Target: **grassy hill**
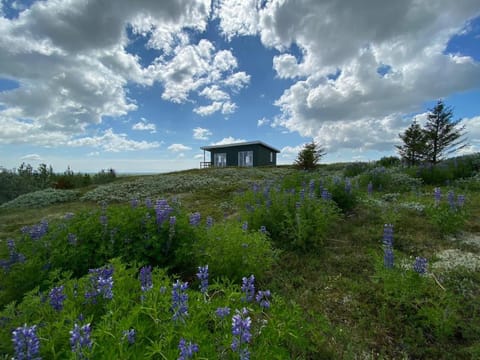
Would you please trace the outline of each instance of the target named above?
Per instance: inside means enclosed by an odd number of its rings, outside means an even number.
[[[0,324],[0,353],[9,358],[15,353],[12,331],[24,325],[35,326],[42,358],[67,358],[83,354],[95,359],[178,358],[182,339],[199,346],[195,358],[240,358],[248,352],[252,359],[276,358],[281,359],[480,358],[480,188],[478,176],[457,179],[438,172],[440,185],[426,185],[431,179],[401,168],[387,168],[370,164],[325,164],[312,172],[299,171],[289,167],[204,169],[149,176],[119,177],[112,183],[73,190],[41,190],[0,205]],[[91,326],[91,346],[71,348],[74,324],[87,326]],[[113,296],[95,287],[102,273],[113,271]],[[199,291],[198,267],[209,265],[209,287],[205,292]],[[178,299],[187,293],[189,313],[183,316],[173,298],[176,290]],[[52,289],[60,289],[65,298],[59,311],[52,305]],[[146,266],[153,266],[151,290],[142,290]],[[249,275],[255,275],[254,299],[248,299]],[[234,331],[231,321],[246,325],[250,319],[250,330]],[[123,332],[133,328],[137,338],[131,344]],[[219,307],[231,309],[226,318],[215,315]],[[188,291],[180,288],[187,281]]]

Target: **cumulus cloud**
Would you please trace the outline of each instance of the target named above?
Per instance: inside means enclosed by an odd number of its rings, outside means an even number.
[[[172,152],[176,152],[180,153],[184,151],[191,150],[191,147],[186,146],[186,145],[175,143],[173,144],[172,144],[167,148]],[[183,156],[185,155],[181,154],[179,154]]]
[[[210,144],[213,145],[225,145],[229,144],[245,142],[247,140],[241,139],[237,139],[231,136],[224,138],[221,140],[217,142]]]
[[[265,3],[253,1],[233,1],[219,1],[216,12],[222,31],[227,38],[244,35],[259,35],[263,44],[278,50],[280,54],[274,57],[272,66],[279,78],[293,79],[294,83],[275,101],[281,113],[272,124],[307,137],[314,137],[334,151],[342,148],[387,149],[396,139],[396,133],[406,126],[402,119],[405,115],[421,111],[423,102],[478,87],[480,76],[480,64],[471,58],[460,54],[445,54],[445,48],[453,35],[467,31],[468,21],[480,15],[480,7],[476,0],[467,0],[457,3],[446,1],[435,2],[407,0],[393,4],[372,0],[360,2],[352,0],[339,2],[334,0],[316,1],[273,0]],[[258,25],[249,24],[247,17]]]
[[[42,157],[40,155],[36,154],[28,154],[26,155],[21,157],[21,160],[32,161],[36,161],[38,162],[43,161]]]
[[[198,127],[197,127],[193,129],[193,138],[199,140],[208,140],[212,133],[210,130],[204,128]]]
[[[153,123],[149,123],[146,119],[142,118],[140,122],[135,123],[132,127],[133,130],[145,131],[149,131],[151,133],[156,133],[156,125]]]
[[[85,137],[69,140],[66,145],[77,147],[91,147],[100,148],[108,152],[133,151],[146,150],[160,147],[161,143],[157,142],[137,141],[129,139],[126,134],[116,134],[111,128],[104,131],[103,135],[99,135],[90,137]]]
[[[270,120],[264,117],[261,119],[257,120],[257,127],[259,127],[270,124]]]

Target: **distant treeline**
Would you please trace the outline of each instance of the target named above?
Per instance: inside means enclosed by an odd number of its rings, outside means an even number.
[[[62,173],[55,173],[52,167],[45,164],[40,164],[36,170],[29,164],[22,163],[17,169],[10,170],[0,167],[0,204],[11,200],[23,194],[48,188],[63,189],[71,189],[83,187],[93,184],[102,184],[110,182],[116,178],[116,174],[113,169],[103,170],[93,175],[89,174],[75,173],[68,167],[66,171]]]

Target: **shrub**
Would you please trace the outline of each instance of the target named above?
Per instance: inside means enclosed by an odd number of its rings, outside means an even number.
[[[79,195],[79,191],[70,190],[66,190],[44,189],[21,195],[16,198],[15,199],[1,205],[0,204],[0,208],[33,208],[42,207],[57,203],[68,202],[73,201],[77,199]]]

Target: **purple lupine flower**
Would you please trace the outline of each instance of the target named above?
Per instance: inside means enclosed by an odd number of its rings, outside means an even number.
[[[242,284],[241,291],[245,293],[245,295],[244,300],[249,302],[253,301],[255,293],[255,284],[254,286],[255,278],[253,274],[249,277],[243,277],[242,280]]]
[[[312,178],[309,182],[309,192],[311,197],[313,197],[315,192],[315,180],[313,179]]]
[[[72,352],[76,354],[78,358],[82,359],[85,358],[84,351],[87,349],[91,349],[92,345],[91,336],[91,328],[89,323],[82,326],[79,326],[75,321],[73,330],[70,331],[70,343]]]
[[[199,345],[195,344],[190,341],[187,343],[186,339],[181,338],[178,347],[180,351],[180,355],[178,359],[176,360],[184,360],[191,359],[193,356],[195,352],[196,354],[199,350]]]
[[[90,285],[91,287],[89,292],[85,293],[86,300],[91,299],[95,304],[97,296],[102,295],[104,299],[113,299],[113,272],[114,270],[112,266],[104,267],[105,268],[91,269],[89,270],[90,278]]]
[[[177,218],[176,220],[176,216],[170,216],[169,221],[169,225],[171,226],[175,226]]]
[[[209,215],[206,219],[206,226],[207,228],[211,228],[213,226],[213,222],[214,222],[212,217],[210,216]]]
[[[48,229],[48,221],[44,219],[38,224],[37,224],[30,226],[23,226],[21,230],[23,234],[27,234],[32,240],[37,240],[44,236],[47,233]]]
[[[434,188],[434,196],[435,204],[438,205],[440,203],[441,199],[441,189],[439,187],[435,187],[437,188]]]
[[[133,208],[137,208],[139,204],[139,200],[135,198],[131,200],[131,207]]]
[[[458,195],[457,199],[457,203],[458,207],[463,207],[465,203],[465,195]]]
[[[383,240],[383,244],[387,247],[393,248],[393,225],[391,224],[386,224],[384,225]]]
[[[300,200],[303,201],[305,197],[305,190],[306,189],[302,188],[299,193]]]
[[[246,221],[244,221],[242,225],[242,229],[243,231],[247,231],[248,229],[248,222]]]
[[[417,273],[421,275],[425,275],[427,273],[427,269],[428,263],[427,259],[423,257],[416,257],[415,260],[413,267],[413,268]]]
[[[64,293],[64,285],[63,285],[56,287],[52,288],[52,289],[49,294],[50,301],[50,305],[52,306],[54,310],[61,311],[63,308],[63,303],[66,298],[66,296]]]
[[[136,333],[135,329],[131,328],[133,329],[125,330],[123,332],[123,338],[127,340],[129,344],[133,344],[135,343]]]
[[[255,183],[252,184],[252,189],[254,193],[258,193],[260,189],[260,188],[259,184]]]
[[[369,182],[367,186],[367,191],[370,196],[373,192],[373,186],[372,182]]]
[[[140,277],[141,288],[142,292],[150,291],[153,287],[152,276],[152,267],[150,266],[145,266],[140,269],[139,277]]]
[[[260,228],[260,232],[264,234],[268,233],[267,232],[266,226],[262,225]]]
[[[182,283],[178,280],[173,284],[172,297],[172,305],[171,309],[173,313],[173,320],[181,319],[183,322],[188,315],[188,294],[185,292],[188,288],[188,282]]]
[[[266,290],[264,291],[258,291],[257,295],[256,296],[256,300],[259,304],[261,308],[266,309],[270,308],[270,302],[269,300],[271,296],[270,290]]]
[[[168,219],[169,219],[170,215],[173,210],[173,208],[168,204],[167,200],[163,199],[158,199],[160,200],[157,200],[155,205],[156,221],[158,226],[160,226]]]
[[[199,286],[201,292],[205,294],[208,290],[208,283],[209,285],[208,278],[209,278],[208,265],[203,266],[205,267],[198,267],[198,272],[196,275],[197,277],[200,281],[201,282]]]
[[[189,218],[189,224],[192,226],[198,226],[200,223],[201,218],[201,214],[198,212],[194,212],[196,213],[191,214]]]
[[[38,338],[36,334],[36,325],[29,327],[25,324],[23,327],[19,327],[12,331],[12,339],[14,350],[15,355],[13,359],[24,360],[35,360],[42,358],[38,356],[39,352],[40,343]]]
[[[384,249],[384,264],[385,268],[389,269],[393,268],[394,264],[394,256],[393,249],[390,247],[386,246]]]
[[[100,224],[105,227],[108,225],[108,218],[106,214],[102,214],[99,218]]]
[[[348,179],[345,179],[345,192],[349,194],[351,193],[351,189],[352,187],[350,179],[346,178]]]
[[[2,265],[5,269],[9,269],[11,265],[12,265],[16,263],[22,263],[26,261],[25,256],[17,251],[14,239],[7,239],[7,245],[9,252],[9,258],[8,260],[4,260],[2,261]]]
[[[217,316],[222,319],[229,315],[230,313],[230,308],[228,307],[218,307],[215,312],[216,316]]]
[[[151,208],[153,207],[152,200],[149,198],[148,197],[145,201],[145,204],[146,208]]]
[[[69,212],[68,212],[64,215],[64,219],[66,220],[70,220],[69,219],[73,218],[74,214],[75,213]]]
[[[75,246],[77,243],[77,236],[74,234],[73,233],[69,233],[67,236],[67,240],[69,244]]]
[[[295,208],[298,209],[301,207],[302,203],[299,201],[298,200],[295,204]]]
[[[250,360],[250,354],[248,348],[252,336],[250,331],[251,329],[251,319],[248,315],[248,311],[245,307],[240,311],[236,309],[236,314],[232,318],[232,332],[233,338],[231,346],[231,349],[235,352],[239,353],[241,360]]]
[[[451,190],[450,190],[447,195],[447,199],[450,207],[450,209],[454,210],[456,207],[455,195],[453,191]]]
[[[323,189],[321,195],[322,199],[327,201],[331,199],[331,195],[327,189]]]

